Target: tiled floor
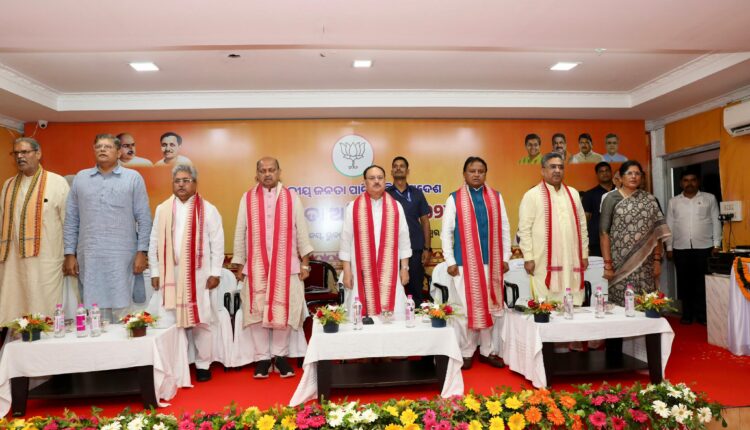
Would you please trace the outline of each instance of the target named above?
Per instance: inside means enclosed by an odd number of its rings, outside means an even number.
[[[728,425],[727,429],[750,429],[750,407],[737,407],[731,408],[724,409],[722,413]],[[721,422],[713,421],[707,428],[710,430],[714,430],[725,429],[721,426]]]

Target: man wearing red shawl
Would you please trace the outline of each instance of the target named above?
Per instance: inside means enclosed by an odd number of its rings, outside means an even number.
[[[406,297],[403,286],[409,283],[409,259],[412,253],[407,222],[402,206],[385,191],[385,172],[382,167],[374,165],[364,170],[365,191],[346,207],[344,223],[340,242],[339,257],[343,264],[343,284],[347,290],[346,305],[351,316],[351,306],[356,296],[363,305],[363,315],[374,316],[387,312],[393,312],[393,317],[398,320],[404,320]]]
[[[508,261],[511,255],[510,244],[510,228],[503,199],[499,192],[486,185],[487,164],[480,157],[470,157],[465,161],[463,172],[465,183],[448,197],[442,221],[441,237],[443,252],[449,275],[453,276],[454,286],[458,297],[448,298],[459,307],[463,316],[456,319],[454,325],[464,359],[463,369],[471,368],[474,352],[480,347],[480,360],[496,367],[505,367],[499,355],[502,350],[501,335],[504,300],[503,274],[509,270]]]
[[[581,305],[583,297],[584,273],[588,265],[588,243],[587,222],[578,191],[563,184],[564,170],[565,166],[560,154],[552,152],[542,158],[542,181],[525,193],[520,205],[518,235],[520,248],[523,254],[525,271],[531,276],[532,293],[535,297],[550,300],[562,301],[566,288],[570,288],[576,305]]]
[[[303,282],[310,274],[309,257],[313,249],[310,243],[302,204],[298,195],[281,184],[280,180],[281,170],[277,159],[266,157],[257,161],[257,185],[243,195],[240,202],[235,233],[233,263],[238,265],[238,279],[246,281],[241,293],[244,326],[251,330],[256,364],[254,379],[266,379],[272,364],[283,379],[294,375],[293,369],[287,360],[291,330],[301,330],[305,315],[304,286]]]
[[[161,289],[164,309],[175,311],[176,326],[191,329],[196,350],[196,377],[200,383],[211,379],[212,348],[213,338],[210,324],[212,316],[210,291],[218,287],[224,258],[224,235],[221,216],[216,208],[197,193],[197,171],[193,166],[179,165],[172,170],[173,195],[156,208],[149,244],[149,263],[152,287],[157,290]]]

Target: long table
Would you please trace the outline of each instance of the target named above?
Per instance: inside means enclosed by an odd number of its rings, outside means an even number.
[[[184,330],[174,326],[164,329],[149,328],[147,336],[139,338],[129,338],[123,325],[113,325],[99,337],[76,338],[75,333],[69,333],[63,338],[56,338],[44,333],[42,340],[31,342],[13,341],[4,346],[0,360],[0,417],[6,415],[10,409],[15,417],[25,415],[27,398],[71,398],[112,396],[130,394],[140,394],[145,408],[167,405],[158,403],[158,399],[169,400],[175,396],[178,388],[191,386],[187,354],[187,341]]]
[[[561,315],[553,313],[549,323],[535,323],[532,316],[513,310],[506,313],[503,331],[503,358],[510,369],[523,375],[537,388],[551,386],[554,375],[605,374],[649,368],[651,382],[661,382],[671,350],[674,332],[665,318],[648,318],[641,312],[636,312],[636,317],[626,317],[622,307],[617,307],[602,319],[596,318],[592,308],[577,308],[573,320],[567,320]],[[602,351],[555,353],[553,344],[606,339],[606,350]]]
[[[417,327],[407,328],[404,321],[395,321],[390,324],[383,324],[377,317],[374,325],[366,325],[362,330],[354,330],[351,323],[341,324],[338,333],[324,333],[321,324],[315,323],[303,366],[303,375],[289,405],[295,406],[317,397],[329,398],[331,388],[378,387],[435,383],[441,386],[441,396],[446,397],[463,394],[464,385],[461,372],[462,358],[454,332],[450,327],[434,328],[418,319]],[[409,357],[422,356],[422,360],[398,360],[376,363],[342,363],[338,361],[383,357]]]

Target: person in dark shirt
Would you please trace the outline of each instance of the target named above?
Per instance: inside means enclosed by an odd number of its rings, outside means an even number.
[[[595,233],[599,231],[600,209],[602,198],[604,194],[612,190],[614,187],[612,176],[612,170],[610,164],[606,162],[599,162],[595,167],[598,183],[595,187],[585,192],[582,199],[582,203],[587,219],[589,235],[589,256],[601,256],[599,235]]]
[[[424,266],[429,260],[431,256],[431,240],[429,220],[430,208],[421,190],[407,183],[407,177],[409,173],[409,164],[406,158],[397,155],[392,162],[392,169],[393,185],[385,190],[400,203],[403,207],[408,226],[412,251],[412,255],[409,261],[409,283],[405,286],[407,294],[411,294],[417,308],[423,300],[422,293],[425,270]]]

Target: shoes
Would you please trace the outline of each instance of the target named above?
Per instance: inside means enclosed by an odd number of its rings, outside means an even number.
[[[210,369],[196,369],[196,378],[198,382],[205,382],[211,380],[212,377]]]
[[[480,354],[479,357],[479,361],[490,365],[493,367],[500,368],[504,368],[505,366],[503,359],[496,355],[494,355],[484,356]]]
[[[275,364],[274,362],[275,367],[278,371],[282,379],[283,378],[287,378],[295,376],[295,372],[285,357],[275,357]]]
[[[463,364],[461,368],[463,370],[467,370],[471,368],[473,359],[472,357],[464,357],[463,360]]]
[[[271,367],[271,359],[267,360],[262,360],[256,363],[254,374],[254,379],[265,379],[269,377],[269,371]]]

